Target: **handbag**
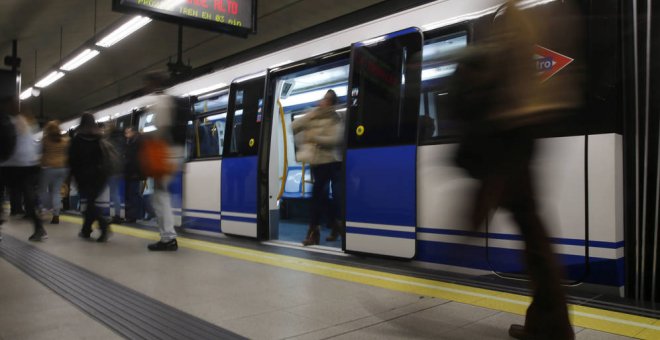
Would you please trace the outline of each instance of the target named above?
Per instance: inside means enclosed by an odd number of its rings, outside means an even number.
[[[141,171],[144,176],[159,179],[173,173],[175,168],[170,160],[169,153],[169,146],[163,139],[153,138],[143,140],[140,146],[139,157]]]

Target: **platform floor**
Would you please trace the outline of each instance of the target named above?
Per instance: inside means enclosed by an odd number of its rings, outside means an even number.
[[[57,293],[52,288],[57,282],[44,275],[37,281],[39,274],[18,269],[30,265],[39,255],[46,263],[62,263],[87,275],[74,285],[98,284],[102,291],[106,281],[149,299],[157,300],[191,319],[209,323],[238,336],[255,339],[397,339],[401,338],[480,339],[508,339],[507,330],[510,323],[522,323],[524,310],[528,301],[526,297],[448,284],[326,263],[180,237],[180,251],[171,253],[149,253],[145,245],[158,236],[151,231],[115,225],[111,241],[105,245],[78,239],[79,218],[64,217],[61,225],[47,225],[49,239],[44,242],[27,244],[31,226],[23,220],[12,220],[2,226],[3,240],[0,247],[0,339],[106,339],[126,337],[117,323],[135,321],[130,318],[105,318],[90,313],[79,305],[76,289],[72,291],[61,285]],[[577,339],[625,339],[624,335],[649,339],[660,337],[660,320],[618,313],[571,306]],[[23,251],[33,255],[20,261],[10,255]]]

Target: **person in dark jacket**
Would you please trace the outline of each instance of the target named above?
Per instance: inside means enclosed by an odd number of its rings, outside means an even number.
[[[94,221],[98,221],[101,229],[101,236],[96,240],[99,242],[106,242],[109,235],[109,223],[103,217],[100,210],[95,203],[105,187],[109,176],[103,166],[104,162],[101,144],[103,136],[102,131],[97,125],[93,115],[89,113],[82,114],[80,125],[77,132],[71,143],[69,151],[69,163],[71,170],[72,177],[76,180],[79,192],[87,199],[87,206],[85,211],[83,224],[79,236],[84,239],[90,239]]]
[[[142,198],[141,193],[141,181],[144,180],[140,170],[140,165],[138,156],[140,143],[140,134],[130,127],[125,129],[124,134],[126,139],[124,171],[125,180],[126,222],[135,223],[140,216]]]

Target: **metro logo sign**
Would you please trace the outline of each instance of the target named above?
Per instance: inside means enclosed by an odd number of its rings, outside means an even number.
[[[537,70],[542,82],[546,81],[568,65],[574,61],[574,59],[568,57],[546,48],[537,45],[534,56],[534,61],[535,61]]]

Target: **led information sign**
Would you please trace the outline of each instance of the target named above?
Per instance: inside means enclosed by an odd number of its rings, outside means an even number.
[[[250,33],[256,33],[256,0],[113,0],[113,10],[129,13],[140,13],[156,19],[167,21],[184,25],[237,35],[245,37]]]

